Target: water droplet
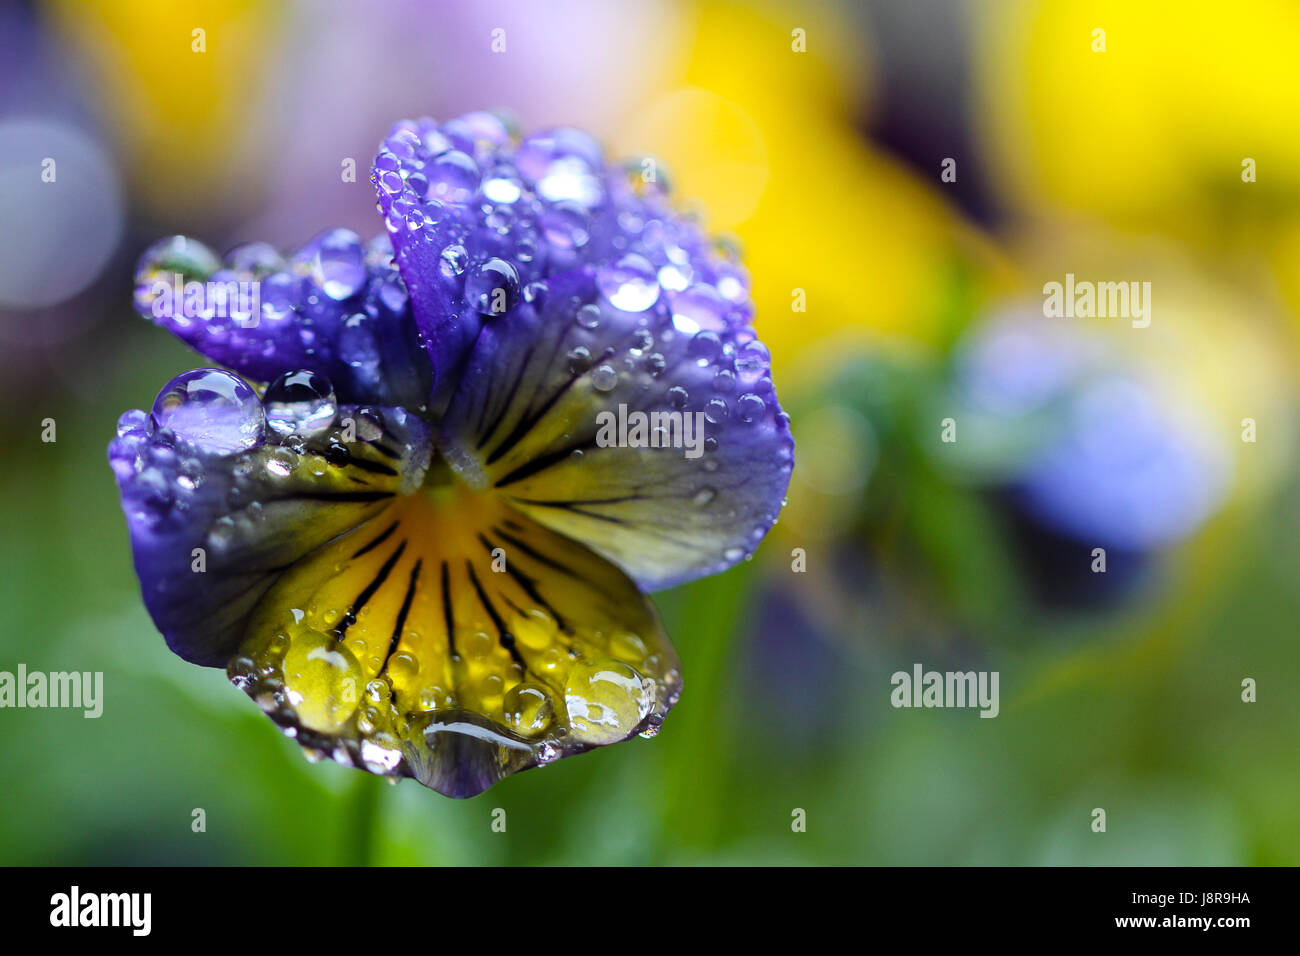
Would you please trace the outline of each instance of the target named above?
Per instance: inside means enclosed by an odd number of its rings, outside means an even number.
[[[592,357],[589,349],[584,346],[576,346],[567,355],[569,372],[573,375],[579,375],[585,372],[591,367]]]
[[[226,266],[239,276],[260,279],[269,274],[280,271],[286,267],[286,262],[275,247],[266,242],[250,242],[233,247],[226,255]]]
[[[288,700],[302,725],[322,733],[336,733],[356,710],[360,696],[362,677],[361,667],[352,653],[343,644],[324,632],[307,630],[293,636],[283,662],[284,683]]]
[[[493,203],[502,204],[512,204],[518,201],[522,195],[522,185],[512,170],[507,167],[491,170],[485,178],[482,185],[482,192],[485,198]]]
[[[295,433],[307,439],[326,433],[333,424],[337,413],[337,401],[331,384],[325,376],[309,370],[287,372],[268,387],[264,397],[267,424],[276,435],[285,436]]]
[[[689,345],[689,352],[699,363],[706,365],[715,361],[722,351],[722,345],[721,340],[715,332],[709,331],[703,331],[693,336]]]
[[[520,283],[518,273],[513,265],[499,257],[486,260],[467,280],[465,293],[467,302],[481,314],[491,316],[503,314],[513,307],[519,299]]]
[[[746,393],[737,400],[737,411],[740,418],[745,422],[752,422],[762,417],[766,409],[766,404],[763,398],[753,393]]]
[[[724,317],[726,307],[712,286],[697,284],[683,291],[673,293],[670,298],[673,316],[673,325],[680,331],[690,334],[703,330],[722,331],[727,327]]]
[[[540,221],[543,237],[553,245],[562,250],[578,249],[586,245],[589,239],[589,215],[583,207],[575,203],[557,203],[542,214]]]
[[[717,492],[711,487],[705,486],[698,490],[692,498],[693,503],[698,506],[707,505],[715,499]]]
[[[592,385],[597,391],[606,392],[613,390],[617,385],[619,376],[616,370],[608,364],[601,364],[591,374]]]
[[[573,737],[580,742],[598,745],[613,743],[626,738],[650,712],[654,704],[653,684],[627,663],[610,658],[575,663],[570,670],[565,685],[565,701]]]
[[[576,323],[582,328],[589,330],[594,330],[600,325],[601,317],[601,313],[599,307],[593,304],[589,304],[581,307],[577,312],[575,318]]]
[[[597,284],[603,294],[618,309],[628,312],[644,312],[658,301],[661,291],[654,269],[644,257],[636,254],[629,254],[620,259],[614,266],[604,266],[597,270]]]
[[[223,455],[245,450],[262,442],[265,438],[266,420],[262,405],[253,389],[239,377],[219,369],[198,369],[178,375],[161,390],[153,404],[151,418],[155,429],[166,429],[202,451]]]
[[[745,382],[752,382],[770,369],[770,353],[767,347],[761,342],[757,340],[752,340],[741,347],[736,357],[735,366],[737,372]]]
[[[141,409],[133,409],[125,412],[119,417],[116,429],[117,436],[123,436],[131,432],[138,431],[147,427],[149,420],[148,416]]]
[[[479,183],[479,169],[473,158],[458,150],[450,150],[441,154],[427,167],[428,185],[427,197],[444,202],[462,204],[468,202],[477,190]]]
[[[309,274],[313,282],[331,299],[340,300],[349,298],[361,289],[367,278],[364,260],[364,252],[359,237],[348,229],[334,229],[316,238],[305,247],[296,258],[306,260]]]
[[[554,704],[548,691],[540,685],[529,683],[521,683],[512,688],[505,696],[503,702],[503,712],[506,722],[510,729],[522,736],[531,737],[543,732],[551,723],[554,717]]]
[[[442,251],[440,268],[444,276],[450,278],[463,274],[468,264],[468,255],[464,247],[456,244],[446,246]]]

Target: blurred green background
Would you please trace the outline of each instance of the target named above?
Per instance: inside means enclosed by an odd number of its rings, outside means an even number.
[[[104,715],[92,721],[71,710],[0,710],[0,864],[432,864],[1300,864],[1300,656],[1295,652],[1300,534],[1295,386],[1300,303],[1299,9],[1287,2],[1143,4],[1038,0],[839,3],[387,2],[64,2],[8,4],[0,13],[0,378],[8,437],[0,478],[0,669],[104,671]],[[220,249],[255,238],[290,247],[329,225],[378,232],[366,171],[373,146],[399,116],[507,107],[524,126],[585,125],[617,151],[661,155],[679,196],[742,242],[777,383],[797,438],[788,510],[751,563],[655,598],[684,663],[685,693],[660,733],[519,775],[466,802],[304,758],[219,671],[196,668],[169,654],[140,601],[105,449],[120,411],[143,405],[195,356],[131,312],[133,260],[155,237],[186,232]],[[928,669],[999,671],[1001,714],[891,708],[889,674],[920,662]],[[1153,282],[1152,323],[1042,317],[1042,285],[1065,277]],[[66,188],[46,189],[38,173],[54,142]],[[1095,807],[1107,810],[1107,833],[1090,830]],[[357,161],[358,183],[339,181],[346,159]],[[1242,702],[1242,679],[1257,681],[1258,701]],[[1106,574],[1091,570],[1095,547],[1107,549]],[[41,442],[43,419],[57,421],[57,442]],[[957,421],[958,441],[939,440],[946,417]],[[206,811],[206,833],[190,830],[193,809]]]

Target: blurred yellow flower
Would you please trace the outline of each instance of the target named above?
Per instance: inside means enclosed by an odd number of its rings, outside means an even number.
[[[949,209],[937,191],[868,145],[853,124],[856,87],[865,67],[850,28],[823,5],[792,7],[707,1],[696,8],[692,48],[685,53],[677,84],[661,90],[648,109],[633,111],[613,140],[618,152],[634,154],[652,144],[682,194],[706,197],[709,226],[732,231],[742,240],[753,278],[759,329],[787,383],[814,374],[823,358],[883,335],[932,344],[946,333],[940,302],[955,259],[979,263],[978,271],[1005,272],[984,240]]]
[[[1300,126],[1295,119],[1295,103],[1300,97],[1300,7],[1291,0],[1248,0],[1228,6],[1209,0],[1173,4],[1102,0],[1010,0],[981,6],[977,36],[981,123],[995,175],[1004,194],[1024,211],[1097,219],[1134,234],[1158,232],[1188,243],[1245,272],[1262,256],[1270,258],[1294,305],[1300,307],[1300,222]]]
[[[219,209],[236,198],[246,206],[258,197],[248,187],[256,130],[254,106],[276,60],[272,38],[280,13],[280,5],[252,0],[216,0],[196,6],[158,0],[89,4],[68,0],[51,0],[49,8],[54,25],[89,66],[107,128],[113,129],[139,204],[150,210],[174,209],[178,203],[193,211]]]

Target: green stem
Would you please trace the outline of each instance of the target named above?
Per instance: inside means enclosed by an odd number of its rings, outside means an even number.
[[[676,596],[680,601],[672,614],[683,633],[689,627],[691,640],[682,644],[684,696],[668,719],[664,733],[673,743],[671,749],[665,748],[667,760],[662,820],[668,844],[703,850],[716,845],[725,836],[725,804],[730,756],[725,697],[734,670],[735,647],[748,595],[753,591],[753,568],[744,563],[725,574],[688,585]]]
[[[384,780],[371,774],[362,772],[345,801],[346,814],[343,853],[344,866],[374,866],[375,844],[380,820],[382,791],[386,784]]]

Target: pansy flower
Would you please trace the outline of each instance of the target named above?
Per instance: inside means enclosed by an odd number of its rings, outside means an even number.
[[[451,797],[473,796],[513,772],[658,729],[683,686],[678,658],[645,594],[730,568],[753,551],[780,511],[792,466],[792,441],[770,377],[768,352],[753,332],[748,277],[731,247],[708,240],[695,221],[674,211],[653,162],[610,163],[589,135],[562,127],[520,138],[495,115],[477,112],[445,123],[402,121],[386,137],[370,171],[385,229],[370,242],[345,229],[328,230],[288,257],[261,243],[238,246],[222,260],[193,239],[170,237],[147,250],[137,273],[136,308],[222,367],[187,371],[162,388],[150,411],[127,411],[110,446],[146,607],[172,650],[192,663],[219,667],[309,753],[385,776],[409,776]]]

